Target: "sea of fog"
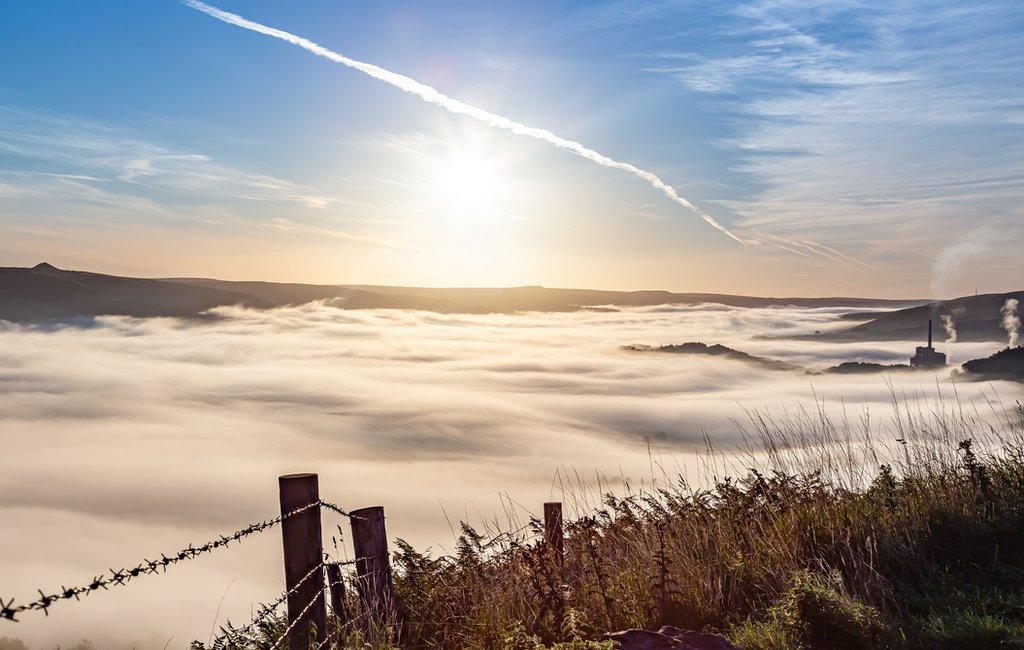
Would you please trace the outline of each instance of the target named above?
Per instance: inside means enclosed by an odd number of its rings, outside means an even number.
[[[918,342],[836,344],[771,338],[839,327],[842,309],[742,309],[711,305],[508,315],[450,315],[405,311],[347,311],[318,303],[269,311],[221,308],[213,321],[103,317],[92,326],[38,329],[7,324],[0,328],[0,598],[31,599],[37,590],[87,582],[101,571],[158,555],[277,514],[277,475],[306,471],[319,472],[322,496],[346,508],[384,505],[389,533],[439,553],[452,548],[459,520],[479,523],[540,512],[542,501],[564,498],[570,513],[587,505],[561,493],[565,483],[583,481],[590,490],[635,488],[678,471],[692,478],[706,437],[723,450],[736,442],[745,409],[798,409],[802,405],[869,410],[882,437],[892,394],[952,394],[950,371],[831,377],[772,371],[740,362],[696,356],[624,351],[626,344],[717,343],[817,370],[848,359],[904,363]],[[27,612],[18,624],[0,621],[0,635],[22,638],[35,650],[90,638],[98,648],[183,648],[228,619],[243,624],[255,605],[282,592],[280,533],[274,528],[237,545],[77,603],[58,603],[47,616]],[[1020,399],[1020,388],[1008,383],[955,385],[960,397],[991,407],[994,398]],[[949,345],[952,363],[992,353],[998,344]],[[346,522],[325,514],[327,530]]]

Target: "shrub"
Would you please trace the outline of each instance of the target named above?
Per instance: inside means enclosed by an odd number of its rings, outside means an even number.
[[[883,645],[888,635],[880,613],[874,608],[861,603],[842,591],[835,576],[828,577],[804,571],[795,574],[793,586],[785,593],[773,613],[789,637],[796,640],[805,647],[816,650],[868,650]]]

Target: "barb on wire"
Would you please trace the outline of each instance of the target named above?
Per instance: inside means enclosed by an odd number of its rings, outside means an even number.
[[[325,508],[350,519],[354,519],[364,521],[364,517],[353,515],[335,504],[321,500],[318,504]]]
[[[50,607],[58,601],[74,599],[78,600],[101,589],[106,590],[112,586],[122,586],[143,575],[155,574],[183,561],[189,560],[223,547],[234,541],[239,541],[252,534],[265,530],[301,513],[324,504],[318,501],[303,506],[289,512],[267,520],[251,524],[229,535],[222,535],[199,546],[191,545],[171,555],[161,554],[160,559],[152,560],[146,559],[133,567],[109,570],[109,575],[101,574],[85,585],[70,587],[61,587],[59,591],[49,594],[39,590],[40,597],[33,601],[16,605],[14,599],[8,602],[0,601],[0,619],[12,621],[17,621],[16,615],[28,611],[43,611],[47,616]]]

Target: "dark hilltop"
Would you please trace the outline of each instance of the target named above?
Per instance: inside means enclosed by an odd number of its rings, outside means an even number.
[[[921,303],[917,301],[901,301],[835,297],[817,298],[772,298],[704,293],[675,293],[667,291],[612,291],[529,286],[498,288],[437,288],[366,285],[329,285],[252,281],[230,281],[200,278],[172,278],[156,279],[124,277],[81,271],[63,270],[45,262],[30,268],[0,266],[0,321],[35,322],[105,315],[195,317],[212,308],[235,305],[257,308],[271,308],[323,300],[343,309],[410,309],[449,313],[508,313],[520,311],[573,311],[583,309],[600,311],[613,306],[642,306],[713,303],[748,308],[779,306],[816,307],[898,308]]]
[[[784,371],[799,370],[799,367],[779,360],[757,356],[719,344],[710,345],[700,342],[688,342],[681,344],[673,344],[656,347],[639,344],[623,346],[624,350],[639,352],[651,352],[692,355],[715,356],[756,365],[766,369]]]
[[[1024,347],[1019,346],[1005,348],[986,358],[968,361],[962,365],[963,376],[980,380],[997,379],[1020,381],[1024,381]]]
[[[934,320],[937,328],[946,319],[955,329],[957,342],[982,342],[1005,341],[1006,333],[1001,324],[1002,319],[1001,310],[1007,300],[1016,299],[1024,303],[1024,290],[998,294],[985,294],[942,301],[935,301],[886,312],[857,312],[845,315],[841,318],[852,322],[865,321],[847,328],[813,335],[793,337],[808,340],[823,340],[835,342],[858,341],[920,340],[926,337],[928,320]],[[943,331],[940,327],[937,334],[941,335]]]

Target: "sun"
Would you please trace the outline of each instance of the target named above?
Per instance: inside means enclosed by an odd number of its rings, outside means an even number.
[[[509,179],[493,159],[483,152],[472,150],[456,150],[449,152],[438,164],[433,183],[436,203],[441,211],[453,219],[470,221],[494,219],[508,213]]]
[[[527,157],[521,149],[496,140],[487,131],[469,130],[447,133],[447,138],[436,138],[421,146],[414,155],[416,177],[409,203],[408,212],[418,233],[418,243],[429,257],[429,273],[435,278],[450,278],[444,282],[463,282],[459,278],[496,278],[529,257],[533,249],[527,243],[537,221],[529,215],[538,196],[523,173]]]
[[[439,191],[456,206],[478,210],[492,205],[501,190],[498,175],[485,161],[477,157],[464,155],[449,160],[439,174]]]

